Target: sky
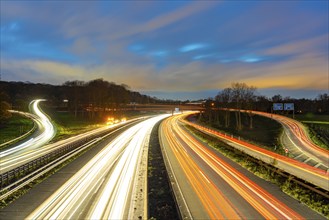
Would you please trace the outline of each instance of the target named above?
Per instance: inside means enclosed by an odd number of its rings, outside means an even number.
[[[260,94],[270,96],[277,94],[299,98],[315,98],[319,93],[328,92],[329,79],[328,64],[328,41],[329,37],[328,10],[328,1],[246,1],[73,1],[12,1],[0,0],[1,21],[0,25],[1,35],[1,79],[7,81],[25,81],[58,85],[70,80],[80,80],[87,81],[99,78],[119,84],[125,84],[135,91],[165,99],[198,99],[212,97],[224,88],[229,87],[234,82],[243,82],[257,87]]]

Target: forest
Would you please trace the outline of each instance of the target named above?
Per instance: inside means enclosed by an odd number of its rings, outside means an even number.
[[[11,109],[24,111],[28,111],[28,105],[31,100],[36,99],[47,99],[46,105],[49,107],[55,108],[60,111],[69,111],[76,116],[81,115],[86,116],[92,119],[96,117],[101,117],[106,111],[119,109],[130,103],[137,103],[141,104],[158,103],[160,100],[138,93],[140,92],[131,91],[127,85],[121,85],[101,79],[97,79],[86,82],[77,80],[73,81],[68,81],[61,85],[55,85],[25,82],[12,82],[0,81],[0,123],[11,117],[10,113],[6,110]]]

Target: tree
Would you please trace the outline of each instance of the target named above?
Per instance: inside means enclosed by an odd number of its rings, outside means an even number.
[[[256,100],[256,94],[255,96],[256,88],[257,87],[251,86],[246,85],[248,84],[242,83],[232,83],[231,88],[226,88],[217,94],[216,98],[225,108],[225,127],[229,127],[229,118],[230,114],[229,109],[230,103],[234,104],[235,109],[236,127],[237,131],[242,130],[241,113],[241,109],[245,109],[249,117],[249,127],[253,129],[253,112],[252,112],[254,104]]]
[[[323,93],[318,95],[316,100],[317,104],[317,111],[321,113],[325,112],[329,112],[329,97],[327,93]]]
[[[91,118],[93,119],[95,116],[96,111],[98,112],[98,116],[101,117],[104,113],[106,109],[108,102],[108,97],[109,87],[110,83],[101,79],[94,79],[96,80],[89,81],[87,85],[89,97],[89,99],[91,106],[92,111]]]
[[[225,127],[229,127],[230,121],[230,114],[229,105],[232,101],[232,89],[230,88],[225,88],[225,89],[219,92],[215,98],[224,108],[225,113],[224,114],[224,121]]]
[[[12,109],[11,108],[10,104],[6,101],[9,99],[8,95],[4,92],[0,92],[0,124],[2,124],[8,119],[11,117],[11,113],[8,110]]]
[[[74,113],[76,119],[78,111],[78,110],[80,103],[81,105],[81,100],[83,96],[82,91],[82,89],[86,82],[82,81],[74,80],[76,81],[67,81],[63,84],[66,88],[67,86],[67,94],[69,101],[69,106],[74,109]]]
[[[236,109],[235,113],[236,119],[236,129],[239,130],[237,131],[242,130],[241,115],[241,110],[244,97],[248,87],[245,83],[232,83],[231,88],[232,86],[232,95],[233,101],[235,104]]]
[[[278,95],[274,95],[271,99],[272,99],[272,102],[282,102],[283,99],[281,95],[280,94],[276,94]]]
[[[254,117],[253,110],[253,106],[256,100],[256,94],[255,96],[256,88],[257,87],[252,86],[248,86],[247,85],[246,90],[244,94],[244,97],[243,97],[246,104],[246,107],[247,113],[249,117],[249,128],[252,129],[253,127],[253,115]]]

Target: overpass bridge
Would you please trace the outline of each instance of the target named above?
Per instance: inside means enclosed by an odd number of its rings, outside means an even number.
[[[195,111],[202,111],[205,109],[204,108],[201,103],[197,103],[199,104],[129,104],[125,106],[122,110],[129,111],[129,110],[134,111],[175,111],[176,108],[178,108],[180,112],[181,111],[190,111],[188,110]]]

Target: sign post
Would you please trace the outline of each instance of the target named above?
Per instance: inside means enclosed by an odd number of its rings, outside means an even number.
[[[283,109],[283,103],[273,103],[273,111],[282,111]]]
[[[293,119],[294,117],[294,103],[285,103],[284,106],[284,110],[289,111],[293,111]]]

